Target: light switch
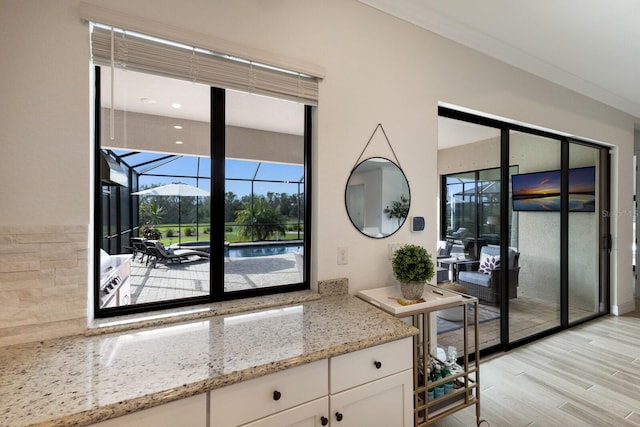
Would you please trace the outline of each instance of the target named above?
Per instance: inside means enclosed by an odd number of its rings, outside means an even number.
[[[340,265],[344,265],[348,264],[348,248],[346,247],[338,247],[337,256],[337,264]]]

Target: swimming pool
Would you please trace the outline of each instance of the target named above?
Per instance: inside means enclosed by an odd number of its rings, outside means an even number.
[[[292,243],[290,244],[269,244],[229,246],[225,247],[225,256],[233,258],[236,257],[256,257],[288,254],[295,252],[302,252],[303,247],[301,243]]]
[[[303,248],[303,244],[300,242],[295,242],[291,243],[273,243],[242,245],[225,245],[225,257],[254,257],[278,255],[286,254],[296,252],[302,252]],[[187,242],[179,244],[181,249],[191,249],[209,252],[209,241],[196,241],[194,242]]]

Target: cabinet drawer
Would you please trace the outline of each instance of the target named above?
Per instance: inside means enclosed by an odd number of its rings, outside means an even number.
[[[412,338],[404,338],[404,339],[372,347],[335,357],[330,359],[330,389],[332,394],[362,384],[412,368],[413,363]]]
[[[116,418],[90,425],[93,427],[168,427],[183,426],[206,427],[207,408],[206,393],[197,395],[136,412]]]
[[[211,427],[231,427],[240,425],[257,419],[327,395],[328,391],[328,363],[326,359],[272,374],[227,386],[211,391],[210,395],[211,411]]]
[[[327,396],[295,407],[276,414],[245,425],[242,427],[319,427],[328,425],[329,417],[329,400]]]

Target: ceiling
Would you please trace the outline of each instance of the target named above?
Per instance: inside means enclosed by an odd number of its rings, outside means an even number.
[[[481,0],[358,0],[363,3],[433,32],[618,109],[636,117],[640,124],[640,2],[636,0]]]
[[[116,68],[113,75],[114,89],[113,107],[117,110],[206,122],[210,122],[210,86],[184,80],[154,75]],[[225,100],[226,105],[225,120],[228,125],[295,135],[304,135],[304,104],[238,91],[227,90]],[[101,105],[105,108],[111,107],[111,67],[101,67]],[[173,104],[180,104],[177,109]]]

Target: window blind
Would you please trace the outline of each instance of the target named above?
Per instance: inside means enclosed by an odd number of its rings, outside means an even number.
[[[318,102],[318,81],[316,77],[293,72],[196,47],[184,45],[142,34],[100,25],[92,25],[91,40],[91,50],[94,62],[103,65],[111,66],[112,54],[115,66],[142,72],[187,80],[228,89],[232,89],[290,100],[316,106]]]

